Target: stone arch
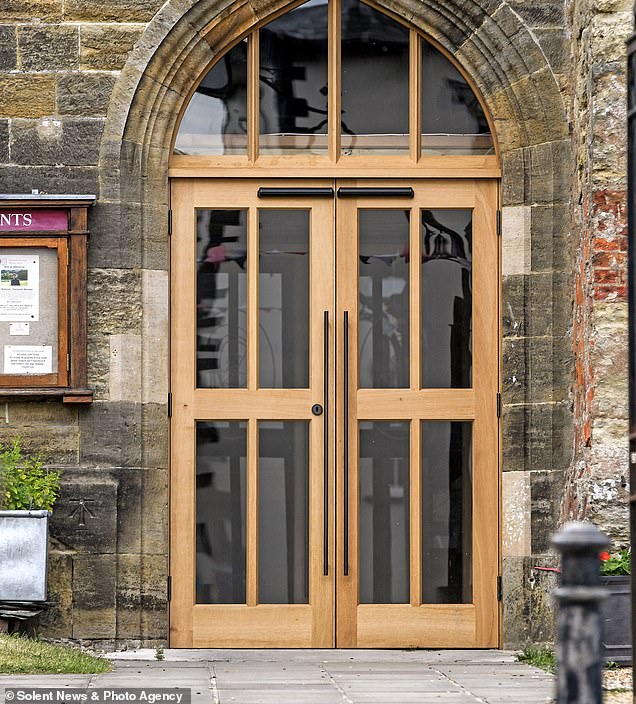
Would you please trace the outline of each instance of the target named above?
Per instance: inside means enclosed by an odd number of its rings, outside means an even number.
[[[504,469],[509,477],[534,469],[551,469],[554,491],[571,458],[568,404],[569,371],[553,362],[571,353],[568,332],[570,324],[563,291],[568,279],[563,252],[568,222],[570,137],[566,109],[556,76],[535,36],[506,0],[374,0],[376,5],[411,22],[451,53],[479,88],[494,125],[502,165],[503,243],[503,315]],[[150,320],[143,327],[138,375],[142,379],[140,424],[144,429],[140,459],[143,467],[167,467],[167,447],[151,440],[168,435],[167,414],[156,412],[167,398],[169,333],[166,316],[156,313],[167,309],[168,231],[168,170],[171,142],[179,113],[207,67],[220,53],[259,24],[293,4],[285,0],[168,0],[143,33],[114,87],[101,144],[98,203],[92,218],[103,219],[124,231],[132,265],[141,269],[139,292],[142,315]],[[541,372],[536,375],[528,360],[534,355],[543,359]],[[529,478],[523,477],[524,502],[530,507]],[[532,546],[515,556],[548,551],[535,546],[533,533]],[[518,571],[531,569],[519,562],[512,568]],[[507,634],[507,643],[519,642],[515,635]],[[563,271],[555,273],[557,258]]]

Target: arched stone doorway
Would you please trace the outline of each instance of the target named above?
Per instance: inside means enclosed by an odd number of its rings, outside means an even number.
[[[167,175],[170,143],[180,107],[213,57],[247,29],[279,11],[279,6],[244,5],[220,8],[197,3],[187,8],[167,5],[150,26],[119,81],[102,147],[102,195],[126,209],[141,223],[141,235],[136,245],[142,248],[148,288],[167,266],[168,241],[163,237],[167,215]],[[379,3],[434,38],[458,59],[480,90],[489,109],[499,144],[503,169],[503,204],[523,209],[530,201],[548,206],[566,199],[564,179],[558,175],[562,166],[561,156],[567,148],[565,118],[558,86],[534,40],[508,6],[457,8],[432,4],[415,8]],[[530,273],[530,263],[510,248],[508,260],[504,241],[504,275],[525,276]],[[527,419],[516,417],[512,408],[504,425],[504,435],[527,434]],[[147,337],[146,369],[155,345],[167,345],[168,336],[165,329]],[[167,391],[167,372],[154,377],[146,371],[144,377],[158,400],[162,386]],[[549,240],[551,235],[549,223],[535,238]],[[527,240],[520,249],[526,253],[531,229],[521,231]],[[513,467],[517,468],[518,458],[510,455]],[[532,405],[532,387],[526,400]],[[152,419],[159,431],[162,422]],[[504,441],[504,470],[507,447]]]

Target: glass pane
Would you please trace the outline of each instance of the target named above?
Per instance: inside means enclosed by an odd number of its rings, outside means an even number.
[[[427,388],[470,388],[472,383],[472,210],[423,210],[421,215],[422,239],[422,387]]]
[[[198,210],[197,215],[197,388],[246,388],[247,324],[247,210]]]
[[[175,154],[245,154],[247,149],[247,40],[243,40],[219,59],[201,81],[190,101],[181,122],[177,136],[174,150]]]
[[[309,423],[305,421],[287,421],[283,422],[259,422],[258,506],[258,603],[282,604],[309,603]]]
[[[247,423],[243,421],[196,422],[196,603],[221,604],[246,603],[246,551],[245,546],[246,524],[246,445]]]
[[[424,421],[421,426],[422,476],[422,603],[472,603],[472,452],[471,448],[472,424],[468,422]]]
[[[2,247],[0,251],[0,373],[8,375],[34,375],[58,373],[58,252],[56,248],[35,247],[9,248]]]
[[[388,603],[409,603],[410,555],[409,487],[410,447],[409,422],[389,422],[365,421],[359,423],[359,603],[389,604]]]
[[[309,384],[309,296],[310,274],[309,239],[309,210],[259,210],[259,386],[270,388],[307,388]]]
[[[260,153],[291,154],[301,148],[306,154],[324,152],[327,148],[328,106],[328,9],[327,0],[311,0],[266,25],[260,32]]]
[[[359,384],[361,388],[405,388],[409,386],[409,232],[410,212],[406,210],[359,210],[359,320],[358,335],[359,357]]]
[[[448,59],[425,40],[421,39],[422,73],[421,85],[422,101],[422,154],[483,154],[494,153],[494,145],[486,117],[475,94],[464,78]]]
[[[356,0],[342,0],[342,30],[341,53],[342,69],[341,116],[341,137],[343,154],[409,152],[409,31],[386,15]]]

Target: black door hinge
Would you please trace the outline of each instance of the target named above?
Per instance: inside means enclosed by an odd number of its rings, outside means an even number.
[[[172,237],[172,209],[168,209],[168,235]]]
[[[168,408],[167,413],[168,411],[168,417],[171,418],[172,416],[172,394],[170,391],[168,394]]]
[[[502,231],[502,215],[501,210],[497,210],[496,217],[496,225],[497,235],[501,237]]]
[[[502,601],[503,593],[502,582],[502,578],[501,576],[497,576],[497,599],[498,601]]]
[[[171,575],[167,576],[167,601],[171,601],[172,591],[172,580]]]
[[[502,403],[501,393],[498,392],[497,395],[496,403],[497,409],[497,417],[501,419]]]

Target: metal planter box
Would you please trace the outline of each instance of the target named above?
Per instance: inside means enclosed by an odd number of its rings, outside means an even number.
[[[45,601],[47,597],[48,527],[49,512],[45,510],[36,510],[32,511],[0,511],[0,600],[17,602],[22,601]]]
[[[631,581],[631,576],[602,576],[601,581],[608,591],[608,595],[601,605],[601,614],[603,633],[604,662],[615,662],[619,664],[631,664],[632,658],[631,627],[631,593],[630,589]]]

